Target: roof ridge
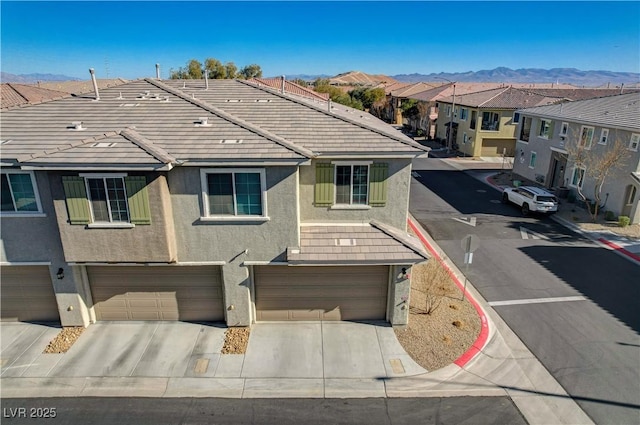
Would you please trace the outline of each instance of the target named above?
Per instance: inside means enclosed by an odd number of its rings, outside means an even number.
[[[388,137],[405,144],[425,151],[424,146],[423,146],[413,141],[410,142],[404,139],[400,136],[385,132],[372,126],[367,125],[358,121],[336,114],[318,106],[304,102],[288,94],[284,94],[268,86],[257,86],[246,80],[235,80],[237,81],[250,86],[276,95],[283,98],[320,112],[324,114],[341,120],[379,134]],[[361,111],[359,112],[366,113],[365,111]],[[346,105],[340,105],[346,107]]]
[[[406,238],[398,234],[399,229],[393,227],[385,224],[374,219],[371,219],[369,223],[371,226],[376,228],[407,247],[411,249],[418,254],[428,259],[429,257],[428,253],[422,248],[422,246],[408,238]]]
[[[140,134],[134,129],[136,127],[127,127],[119,132],[119,134],[155,158],[167,164],[177,162],[176,158],[163,149],[157,146],[150,140]]]
[[[191,97],[186,93],[165,84],[160,81],[148,78],[143,80],[151,84],[199,107],[223,119],[247,129],[264,137],[272,141],[305,157],[310,158],[317,156],[315,152],[301,146],[296,145],[280,136],[222,110],[199,99]]]
[[[28,99],[14,87],[13,83],[6,83],[6,85],[10,87],[17,95],[21,97],[28,103],[29,101],[29,99]]]

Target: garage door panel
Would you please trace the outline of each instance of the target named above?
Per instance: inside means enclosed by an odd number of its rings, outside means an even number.
[[[305,267],[263,266],[254,268],[256,292],[256,308],[258,320],[362,320],[385,319],[386,313],[388,278],[388,266],[347,267]]]
[[[219,267],[89,267],[88,270],[97,320],[175,320],[216,321],[224,319],[222,292]]]
[[[48,266],[3,266],[0,270],[0,285],[1,299],[0,308],[1,320],[6,321],[59,321],[59,312]]]

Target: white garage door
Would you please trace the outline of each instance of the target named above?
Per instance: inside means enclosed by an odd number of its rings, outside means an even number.
[[[171,320],[194,321],[224,321],[223,299],[220,270],[217,266],[206,267],[174,266],[149,267],[135,266],[118,267],[100,266],[92,266],[87,268],[94,306],[97,320]]]
[[[304,267],[274,266],[256,266],[254,270],[257,320],[267,321],[276,320],[384,320],[386,315],[388,280],[388,266]]]
[[[59,312],[52,284],[48,266],[1,266],[0,282],[1,316],[3,321],[60,321]]]

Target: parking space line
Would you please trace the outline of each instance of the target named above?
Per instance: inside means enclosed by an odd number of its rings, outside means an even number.
[[[560,302],[583,301],[587,300],[587,298],[583,296],[569,296],[565,297],[545,298],[512,300],[498,301],[489,302],[488,304],[493,307],[498,306],[515,305],[530,304],[547,303]]]

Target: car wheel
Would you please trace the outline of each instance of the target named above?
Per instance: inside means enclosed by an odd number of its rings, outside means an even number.
[[[530,211],[529,207],[527,203],[523,203],[522,208],[522,214],[526,216],[527,215],[529,215]]]
[[[507,193],[503,193],[502,196],[502,203],[503,203],[507,204],[509,201],[508,195]]]

